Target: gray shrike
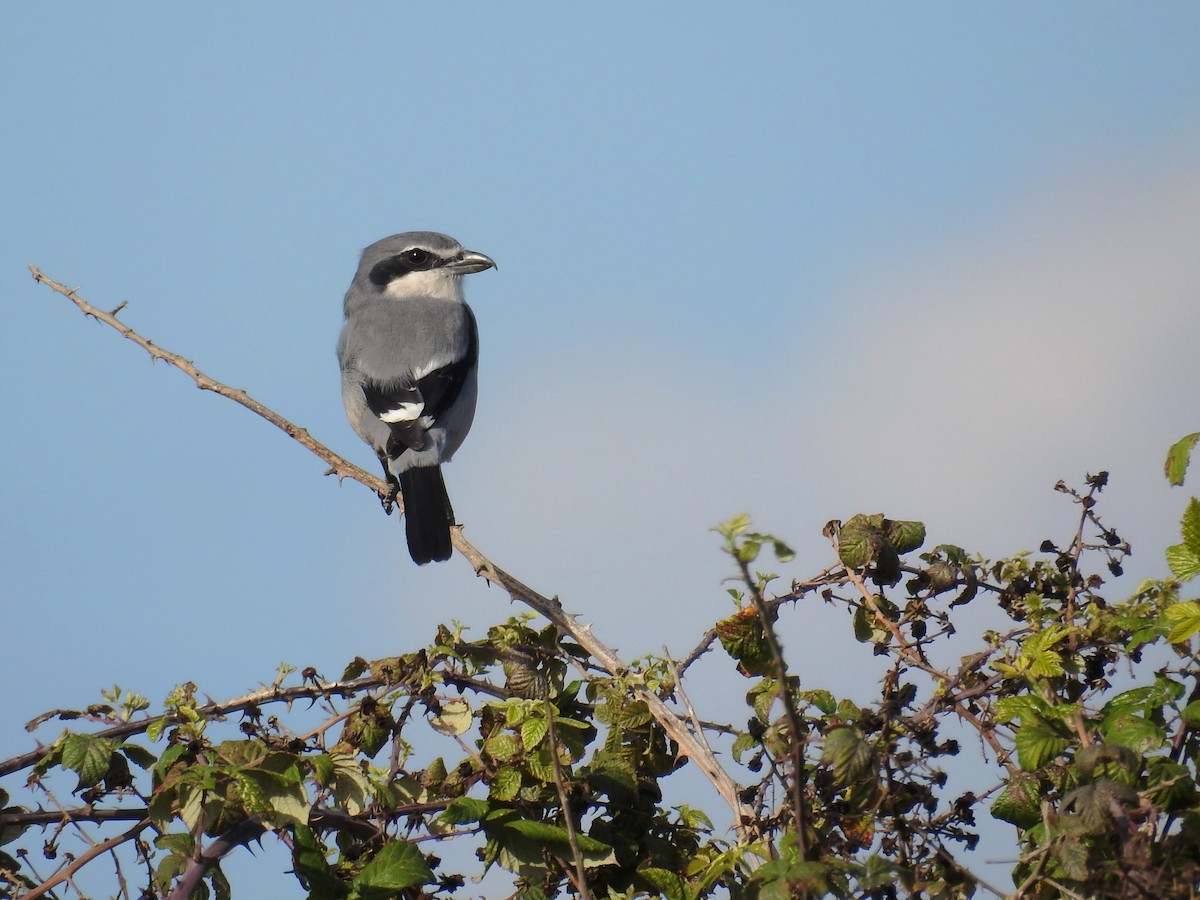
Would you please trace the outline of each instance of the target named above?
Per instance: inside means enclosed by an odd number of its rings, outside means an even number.
[[[439,465],[450,460],[470,430],[477,398],[478,335],[474,315],[463,299],[462,276],[495,267],[494,261],[484,254],[467,250],[449,236],[433,232],[407,232],[381,239],[365,249],[344,301],[345,321],[337,347],[345,409],[353,429],[375,451],[383,465],[388,483],[402,494],[409,552],[417,564],[448,559],[452,552],[450,530],[455,521]]]

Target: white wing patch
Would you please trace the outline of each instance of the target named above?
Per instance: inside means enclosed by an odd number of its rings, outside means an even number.
[[[405,402],[399,404],[394,408],[379,414],[379,420],[389,424],[394,424],[418,419],[424,411],[425,402]]]

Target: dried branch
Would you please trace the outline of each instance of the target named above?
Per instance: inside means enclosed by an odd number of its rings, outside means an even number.
[[[127,831],[94,845],[48,879],[21,896],[21,900],[33,900],[46,894],[59,884],[72,878],[74,874],[91,861],[127,841],[134,839],[151,824],[148,819],[144,819]]]

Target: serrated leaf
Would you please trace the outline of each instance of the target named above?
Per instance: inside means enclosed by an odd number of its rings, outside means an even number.
[[[505,766],[497,770],[492,778],[489,790],[489,795],[493,800],[508,801],[516,797],[521,787],[521,774],[516,768]]]
[[[750,734],[745,732],[738,735],[732,744],[731,751],[735,761],[740,765],[743,757],[747,751],[754,749],[759,746],[759,741]]]
[[[1181,534],[1183,538],[1183,543],[1195,554],[1200,555],[1200,499],[1193,497],[1189,502],[1182,517],[1181,524]]]
[[[1113,743],[1091,744],[1079,750],[1075,758],[1075,765],[1086,779],[1092,780],[1107,779],[1129,784],[1133,783],[1141,766],[1141,758],[1127,746]]]
[[[1194,446],[1200,439],[1200,431],[1188,435],[1178,441],[1169,449],[1164,466],[1164,472],[1170,484],[1174,486],[1182,485],[1189,464],[1190,454]]]
[[[483,744],[483,752],[494,760],[499,761],[510,760],[521,755],[521,745],[516,735],[504,732],[490,736]]]
[[[312,768],[317,782],[320,786],[327,786],[331,785],[334,775],[335,769],[332,757],[326,753],[320,753],[312,755],[307,759]]]
[[[235,774],[234,780],[239,798],[247,812],[254,814],[266,812],[270,807],[266,791],[264,790],[263,779],[255,777],[255,773],[246,773]]]
[[[1091,873],[1091,869],[1088,863],[1088,851],[1084,845],[1074,840],[1063,840],[1055,845],[1052,854],[1054,858],[1062,868],[1064,874],[1067,878],[1078,881],[1085,881]]]
[[[190,859],[196,848],[196,838],[190,834],[174,833],[165,833],[157,836],[153,843],[157,848],[178,854]]]
[[[1044,723],[1022,724],[1016,731],[1015,740],[1020,766],[1027,771],[1035,770],[1060,755],[1066,748],[1068,741],[1058,730]]]
[[[1168,564],[1174,576],[1183,582],[1189,580],[1200,574],[1200,554],[1195,551],[1185,544],[1177,544],[1167,548],[1165,553]]]
[[[433,728],[443,734],[450,736],[457,736],[466,732],[471,726],[473,719],[469,704],[463,700],[453,700],[442,704],[440,714],[431,718],[430,722]]]
[[[87,734],[68,734],[63,738],[62,751],[62,766],[77,773],[79,782],[75,789],[77,791],[96,785],[103,779],[109,768],[112,754],[115,748],[115,741]]]
[[[656,891],[664,896],[669,900],[687,900],[689,895],[683,878],[674,872],[665,869],[649,867],[638,870],[637,876],[645,881]]]
[[[1200,729],[1200,700],[1196,700],[1186,705],[1181,712],[1182,717],[1187,726],[1192,729]]]
[[[526,751],[533,751],[542,741],[550,729],[546,717],[535,716],[526,720],[521,727],[521,741]]]
[[[459,797],[451,801],[439,818],[444,822],[454,825],[468,824],[482,820],[490,812],[490,805],[484,800],[466,797]]]
[[[918,521],[890,520],[885,519],[883,532],[885,538],[898,554],[908,553],[922,546],[926,537],[926,530],[924,524]]]
[[[1027,829],[1041,821],[1040,803],[1042,798],[1038,779],[1024,773],[1017,773],[1008,779],[1005,788],[992,804],[991,813],[994,818],[1008,822],[1020,828]]]
[[[179,804],[179,816],[190,831],[195,831],[205,814],[205,789],[184,785],[178,790]],[[224,804],[214,800],[211,805],[218,808]]]
[[[148,815],[156,829],[165,832],[169,827],[174,817],[176,792],[172,787],[164,790],[156,791],[152,796],[148,805]]]
[[[881,532],[884,520],[883,514],[869,515],[857,514],[847,521],[841,527],[838,540],[839,557],[847,568],[859,569],[868,565],[874,560],[884,543]]]
[[[773,661],[760,619],[754,607],[748,606],[733,615],[719,621],[715,625],[715,630],[724,649],[738,664],[739,671],[748,677],[765,675],[773,670]]]
[[[144,770],[149,770],[153,768],[159,758],[152,752],[137,744],[131,743],[122,743],[116,748],[129,760]]]
[[[858,781],[870,768],[873,757],[872,747],[863,737],[857,728],[850,726],[837,726],[829,730],[825,736],[822,757],[823,761],[832,767],[836,779],[840,784],[845,785]]]
[[[1166,733],[1162,728],[1149,720],[1140,716],[1131,714],[1119,714],[1114,716],[1108,716],[1103,720],[1101,729],[1107,742],[1127,748],[1138,754],[1146,753],[1163,746],[1166,742]]]
[[[154,720],[147,726],[146,733],[149,740],[153,743],[157,742],[168,725],[167,717],[159,717]]]
[[[397,892],[429,883],[434,880],[434,875],[419,850],[413,845],[400,840],[394,840],[385,846],[363,869],[353,880],[352,886],[364,900],[394,896]]]
[[[1184,601],[1167,607],[1164,611],[1164,616],[1171,624],[1167,638],[1170,643],[1175,644],[1185,643],[1200,630],[1200,601]]]
[[[1029,673],[1035,676],[1047,678],[1062,675],[1065,671],[1061,655],[1053,650],[1045,650],[1026,655],[1029,661]]]
[[[366,807],[370,792],[370,782],[356,758],[348,754],[335,752],[330,755],[333,770],[332,783],[333,793],[339,804],[351,815],[359,815]]]
[[[524,819],[515,819],[505,823],[504,828],[530,839],[545,847],[562,851],[570,849],[570,838],[565,828],[554,824]],[[612,849],[609,845],[585,834],[575,834],[576,844],[590,863],[597,864],[595,858],[609,853]]]
[[[727,537],[733,537],[741,534],[749,529],[751,522],[750,515],[743,513],[725,522],[721,523],[716,526],[716,530],[723,535]]]
[[[797,695],[798,700],[806,701],[816,707],[819,711],[825,715],[832,715],[836,708],[836,700],[834,696],[830,691],[821,689],[799,691]]]
[[[1018,719],[1023,723],[1035,722],[1052,715],[1049,705],[1043,699],[1030,695],[1018,695],[1000,699],[995,706],[998,720],[1009,722]]]
[[[305,824],[300,824],[294,828],[292,845],[292,868],[301,885],[307,890],[310,898],[324,900],[334,900],[349,895],[349,888],[335,874],[325,856],[325,847]]]

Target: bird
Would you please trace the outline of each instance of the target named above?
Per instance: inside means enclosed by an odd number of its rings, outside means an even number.
[[[412,560],[419,565],[451,558],[451,527],[456,522],[440,467],[459,449],[472,424],[477,400],[478,332],[475,317],[464,298],[462,276],[497,267],[488,255],[467,249],[448,235],[429,231],[414,231],[387,236],[365,248],[344,299],[344,321],[337,347],[344,407],[353,430],[373,449],[382,464],[391,493],[383,502],[389,513],[397,491],[402,498],[407,544]]]

